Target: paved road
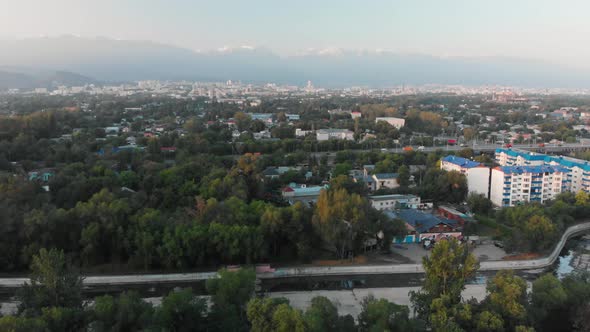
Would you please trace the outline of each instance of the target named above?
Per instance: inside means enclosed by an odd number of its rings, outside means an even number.
[[[524,144],[514,144],[511,148],[535,151],[550,152],[561,152],[577,150],[583,150],[590,149],[590,144],[574,143],[565,143],[561,145],[547,144],[543,147],[539,147],[538,145]],[[460,145],[448,146],[426,147],[421,148],[416,145],[412,147],[414,151],[432,152],[440,150],[447,151],[459,151],[463,149],[470,148],[477,152],[493,152],[498,148],[502,148],[502,145],[495,144],[475,145],[468,144],[467,146],[458,146]],[[349,150],[356,153],[365,152],[379,150],[384,152],[397,153],[402,153],[404,152],[403,148],[399,148],[379,149],[380,148],[365,150]],[[327,151],[325,152],[317,152],[311,153],[316,157],[334,154],[337,152],[331,151]]]
[[[257,277],[262,279],[294,277],[349,275],[384,274],[398,274],[421,273],[425,272],[421,264],[394,264],[384,265],[340,266],[332,267],[304,267],[280,268],[272,273],[259,273]],[[193,282],[217,277],[217,272],[201,272],[199,273],[159,274],[100,276],[87,276],[84,281],[84,285],[89,287],[127,285],[154,285]],[[480,263],[480,271],[493,271],[506,269],[525,270],[543,269],[552,265],[557,259],[567,240],[571,237],[581,233],[590,232],[590,222],[585,222],[568,228],[565,232],[557,245],[549,256],[533,260],[507,261],[486,261]],[[0,278],[0,288],[17,288],[30,279],[26,278]]]
[[[396,274],[425,273],[421,264],[401,264],[393,265],[389,265],[373,265],[351,266],[311,267],[304,267],[284,268],[278,269],[273,273],[259,274],[259,278],[275,278],[296,277],[346,275],[387,274]],[[555,262],[568,239],[573,236],[581,233],[590,232],[590,222],[586,222],[568,228],[550,255],[539,259],[511,261],[506,260],[496,261],[486,261],[480,263],[480,271],[493,271],[509,269],[516,270],[527,270],[544,269],[550,266]]]

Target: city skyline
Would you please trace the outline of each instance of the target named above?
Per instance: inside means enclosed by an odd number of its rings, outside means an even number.
[[[76,35],[87,37],[105,36],[109,38],[129,40],[146,40],[173,45],[197,51],[206,51],[245,46],[269,49],[283,56],[314,52],[333,54],[341,50],[382,50],[405,54],[427,54],[437,56],[502,56],[544,60],[577,67],[590,68],[586,61],[590,54],[590,48],[583,46],[590,27],[585,17],[590,5],[582,1],[574,0],[563,6],[554,1],[499,1],[487,3],[453,0],[442,3],[433,1],[402,2],[370,1],[361,4],[350,1],[325,1],[319,4],[307,0],[280,4],[270,1],[245,2],[228,0],[212,2],[175,0],[171,3],[157,0],[116,2],[111,0],[98,2],[83,2],[68,0],[45,2],[29,0],[16,3],[6,1],[0,20],[0,39],[19,39],[43,36]]]

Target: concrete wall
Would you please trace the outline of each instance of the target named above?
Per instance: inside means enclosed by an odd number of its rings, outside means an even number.
[[[490,169],[487,167],[476,167],[474,168],[468,169],[466,175],[468,183],[468,187],[469,193],[482,194],[486,197],[488,197],[489,191],[489,181]]]

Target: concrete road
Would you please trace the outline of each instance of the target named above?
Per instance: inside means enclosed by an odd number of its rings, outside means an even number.
[[[409,291],[418,291],[421,287],[397,287],[395,288],[360,288],[349,290],[329,290],[307,291],[279,292],[267,293],[269,297],[276,298],[283,297],[288,299],[293,307],[305,311],[311,304],[311,300],[315,297],[320,296],[324,296],[331,300],[336,306],[340,315],[345,315],[349,314],[356,318],[360,314],[362,300],[366,297],[371,294],[378,299],[382,298],[400,305],[406,305],[411,307]],[[478,284],[476,285],[466,285],[466,289],[462,293],[464,300],[474,298],[480,301],[484,299],[486,294],[486,284]]]
[[[410,264],[367,265],[349,266],[330,266],[312,267],[306,266],[275,269],[274,273],[259,273],[257,278],[271,278],[321,276],[337,275],[341,276],[375,274],[395,274],[424,273],[421,263]],[[199,273],[161,274],[127,275],[105,276],[87,276],[84,281],[84,286],[149,285],[183,283],[209,279],[217,277],[217,272],[203,272]],[[557,259],[562,248],[570,237],[583,233],[590,232],[590,222],[585,222],[568,228],[550,255],[542,258],[531,260],[507,261],[485,261],[480,263],[480,271],[495,271],[507,269],[520,270],[530,270],[543,269],[552,265]],[[0,278],[0,288],[17,288],[30,279],[26,278]]]

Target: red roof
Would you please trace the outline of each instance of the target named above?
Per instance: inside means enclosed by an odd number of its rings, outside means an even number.
[[[294,192],[294,190],[290,187],[286,187],[281,191],[286,192]]]

